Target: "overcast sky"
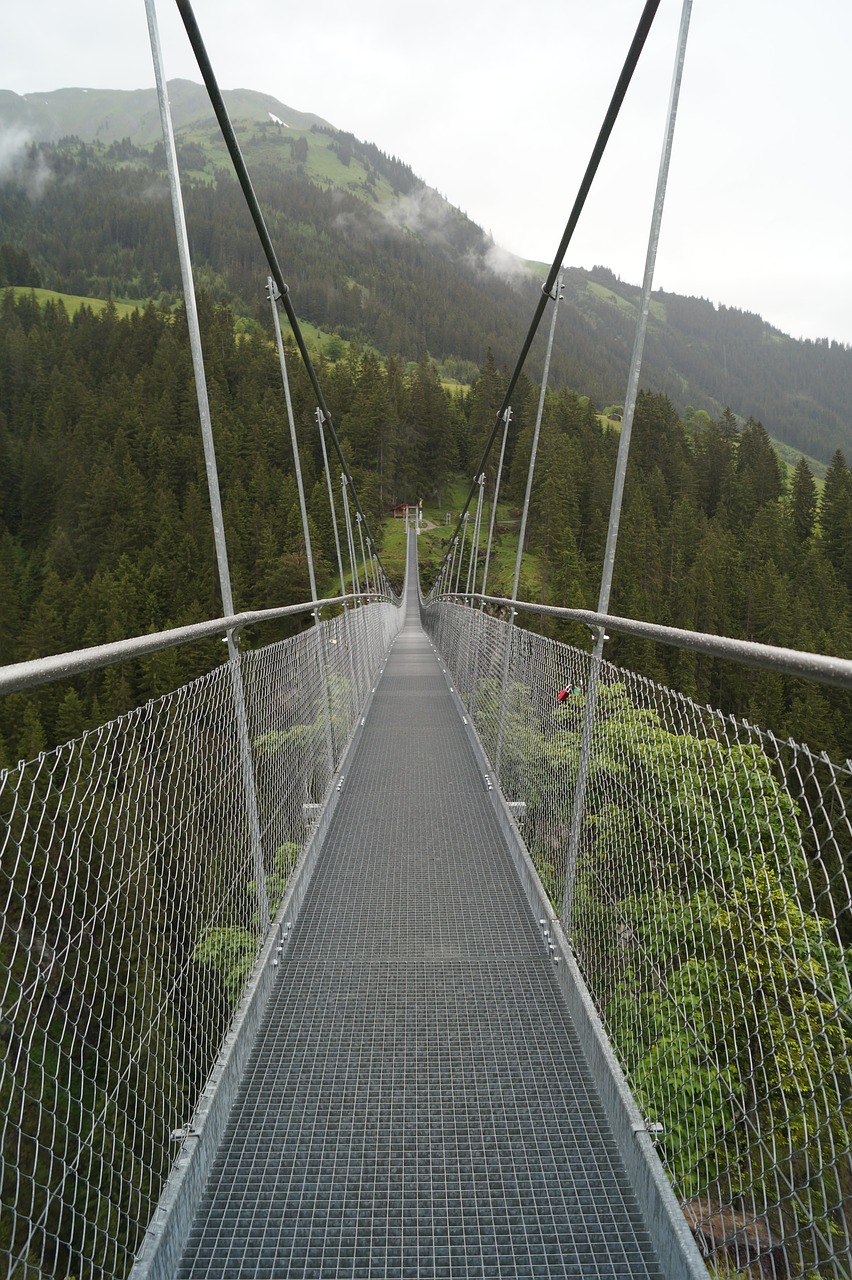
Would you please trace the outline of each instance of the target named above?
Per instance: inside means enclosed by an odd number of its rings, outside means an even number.
[[[297,110],[311,111],[402,159],[516,255],[551,262],[645,0],[450,0],[414,6],[375,0],[288,3],[284,0],[195,0],[194,9],[221,87],[266,91]],[[848,0],[695,0],[654,286],[754,311],[795,337],[831,337],[852,345],[852,150],[849,137],[852,6]],[[641,281],[682,0],[664,0],[567,259],[569,266],[604,264],[628,281]],[[154,84],[143,0],[6,0],[0,46],[0,87],[23,95],[62,87],[137,88]],[[159,0],[158,12],[167,76],[201,80],[173,2]]]

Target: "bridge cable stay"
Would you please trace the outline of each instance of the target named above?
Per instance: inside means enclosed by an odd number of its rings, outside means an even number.
[[[371,587],[367,559],[364,541],[362,517],[360,511],[356,513],[356,523],[358,531],[359,541],[364,578],[365,591],[369,594]]]
[[[361,584],[358,569],[348,497],[348,482],[345,475],[341,475],[341,482],[344,512],[350,561],[350,569],[355,596],[361,597]]]
[[[337,563],[342,592],[345,593],[345,577],[337,516],[334,500],[332,481],[324,433],[322,429],[322,411],[317,407],[316,417],[323,460],[335,545]],[[356,682],[351,637],[352,622],[348,602],[343,604],[344,620],[344,642],[347,650],[350,678],[354,688]]]
[[[692,6],[692,0],[683,0],[683,5],[664,136],[646,256],[646,260],[617,457],[597,613],[608,613],[627,465],[655,267]],[[605,628],[597,629],[586,699],[577,776],[575,787],[562,909],[563,926],[570,935],[574,885],[581,833],[585,810],[585,798],[594,729],[603,647],[606,639]]]
[[[287,414],[306,553],[311,595],[314,600],[318,597],[312,546],[296,428],[277,303],[278,291],[273,278],[269,277],[267,283],[268,296],[271,306]],[[313,611],[314,626],[313,631],[318,660],[322,673],[322,707],[329,777],[333,774],[334,753],[332,739],[328,684],[328,674],[320,625],[320,611]]]
[[[479,464],[473,473],[477,477],[485,466],[505,412],[509,408],[514,390],[537,332],[547,304],[551,300],[555,284],[576,226],[595,177],[661,0],[647,0],[631,44],[559,245],[546,279],[530,325]],[[456,527],[457,534],[464,514],[469,506],[478,482],[474,479]],[[187,0],[177,0],[181,8]]]
[[[473,537],[466,585],[466,589],[468,594],[475,589],[475,582],[477,562],[479,551],[479,541],[480,537],[486,475],[483,471],[478,478],[479,491],[475,516]]]
[[[191,5],[190,0],[175,0],[202,76],[215,114],[268,264],[272,276],[280,292],[280,302],[285,311],[297,346],[344,473],[352,487],[353,500],[368,530],[369,523],[361,504],[311,357],[286,283],[244,159]]]
[[[338,569],[341,585],[341,591],[345,593],[345,579],[343,566],[337,517],[334,501],[331,475],[324,433],[322,427],[322,412],[318,407],[315,413],[317,423],[325,473],[332,523]]]
[[[461,517],[462,525],[462,534],[457,564],[455,584],[455,591],[458,592],[459,588],[460,580],[467,530],[469,523],[469,512],[465,511]]]
[[[448,549],[449,558],[445,561],[442,572],[442,576],[449,584],[449,589],[452,590],[454,580],[455,564],[455,559],[458,549],[458,534],[454,534],[450,543],[451,556]]]
[[[542,420],[545,401],[559,306],[563,293],[563,279],[560,274],[555,286],[554,305],[551,320],[528,468],[528,474],[522,513],[511,597],[513,604],[509,614],[509,624],[504,643],[504,662],[502,675],[499,726],[495,764],[499,773],[501,761],[506,702],[516,613],[514,606],[518,596],[523,551]]]
[[[201,340],[200,328],[186,223],[178,170],[176,150],[154,0],[145,0],[150,42],[156,83],[177,241],[204,452],[221,596],[224,616],[233,616],[234,608],[225,531]],[[260,825],[256,779],[252,759],[244,690],[235,633],[229,628],[226,632],[231,684],[240,745],[241,768],[252,847],[261,922],[266,930],[270,919]],[[316,587],[312,580],[312,597],[316,599]]]
[[[495,522],[509,427],[512,416],[512,409],[508,406],[503,415],[504,426],[499,461],[495,483],[495,488],[491,508],[489,529],[483,573],[482,592],[484,597],[487,587],[487,582],[493,538],[495,529]],[[484,609],[484,600],[480,608]]]

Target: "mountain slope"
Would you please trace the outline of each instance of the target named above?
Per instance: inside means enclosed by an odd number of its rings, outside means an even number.
[[[498,363],[513,364],[545,276],[501,251],[482,230],[419,179],[401,160],[263,94],[238,89],[224,94],[300,316],[349,338],[416,360],[426,351],[464,377],[492,351]],[[25,98],[0,91],[0,130],[19,150],[0,182],[0,240],[14,247],[9,261],[32,260],[44,285],[78,294],[171,300],[179,287],[154,90],[104,91],[69,89]],[[822,460],[851,445],[852,351],[839,344],[795,341],[753,315],[671,294],[657,294],[652,308],[642,376],[642,386],[667,393],[681,412],[689,404],[716,417],[727,404],[742,418],[755,417],[778,439]],[[197,276],[202,285],[249,317],[268,323],[264,288],[267,270],[203,87],[175,80],[169,84]],[[592,272],[569,269],[551,375],[554,384],[575,387],[602,405],[623,400],[639,290],[597,267]],[[540,377],[541,343],[533,349],[528,373]],[[29,284],[8,268],[0,283]],[[43,140],[36,151],[23,145],[24,136]],[[62,131],[62,145],[48,142]]]

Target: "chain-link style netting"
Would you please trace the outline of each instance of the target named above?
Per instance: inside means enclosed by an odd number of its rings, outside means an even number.
[[[0,1274],[20,1280],[50,1277],[111,1280],[126,1274],[217,1055],[260,949],[267,908],[274,914],[389,643],[401,623],[401,609],[378,603],[340,616],[318,628],[241,658],[244,715],[239,676],[229,665],[0,777],[0,903],[0,1129],[2,1133],[2,1212]],[[247,718],[251,760],[241,726]]]
[[[574,876],[568,877],[572,819],[591,656],[522,630],[468,607],[444,602],[424,609],[424,621],[474,721],[507,800],[515,803],[524,839],[559,915],[569,877],[567,930],[581,970],[688,1219],[715,1276],[852,1277],[852,1105],[850,972],[852,968],[852,904],[850,897],[852,763],[839,764],[732,717],[714,712],[644,678],[603,662]]]

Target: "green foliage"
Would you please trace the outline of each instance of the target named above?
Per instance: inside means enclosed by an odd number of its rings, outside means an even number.
[[[195,963],[211,969],[219,975],[231,1006],[237,1003],[253,966],[257,951],[258,940],[255,933],[237,926],[226,926],[208,929],[193,950],[192,958]]]
[[[288,842],[276,848],[273,854],[271,870],[267,873],[266,885],[270,914],[274,915],[284,899],[285,891],[291,875],[297,864],[300,852],[300,846],[293,842]],[[254,883],[250,886],[254,891]]]
[[[851,955],[840,948],[835,930],[801,900],[808,862],[796,806],[761,749],[669,730],[655,711],[634,705],[623,685],[601,687],[574,904],[572,941],[644,1114],[661,1126],[660,1151],[681,1195],[767,1206],[776,1236],[817,1224],[826,1241],[844,1229],[834,1176],[834,1154],[847,1142],[844,1085],[852,1068],[852,1033],[836,993],[848,991]],[[519,686],[510,693],[505,769],[523,765],[533,854],[558,908],[563,880],[553,854],[566,840],[580,736],[581,696],[537,725],[530,719],[528,692]],[[496,687],[485,686],[480,715],[497,696]],[[786,1188],[784,1210],[776,1210],[778,1177]]]
[[[192,962],[214,971],[221,980],[224,992],[232,1009],[237,1004],[256,960],[258,948],[257,917],[253,931],[236,925],[212,927],[206,930],[192,952]],[[287,885],[298,860],[301,847],[291,841],[276,848],[265,882],[269,911],[273,916],[283,901]],[[257,881],[250,881],[247,886],[251,899],[257,900]]]

